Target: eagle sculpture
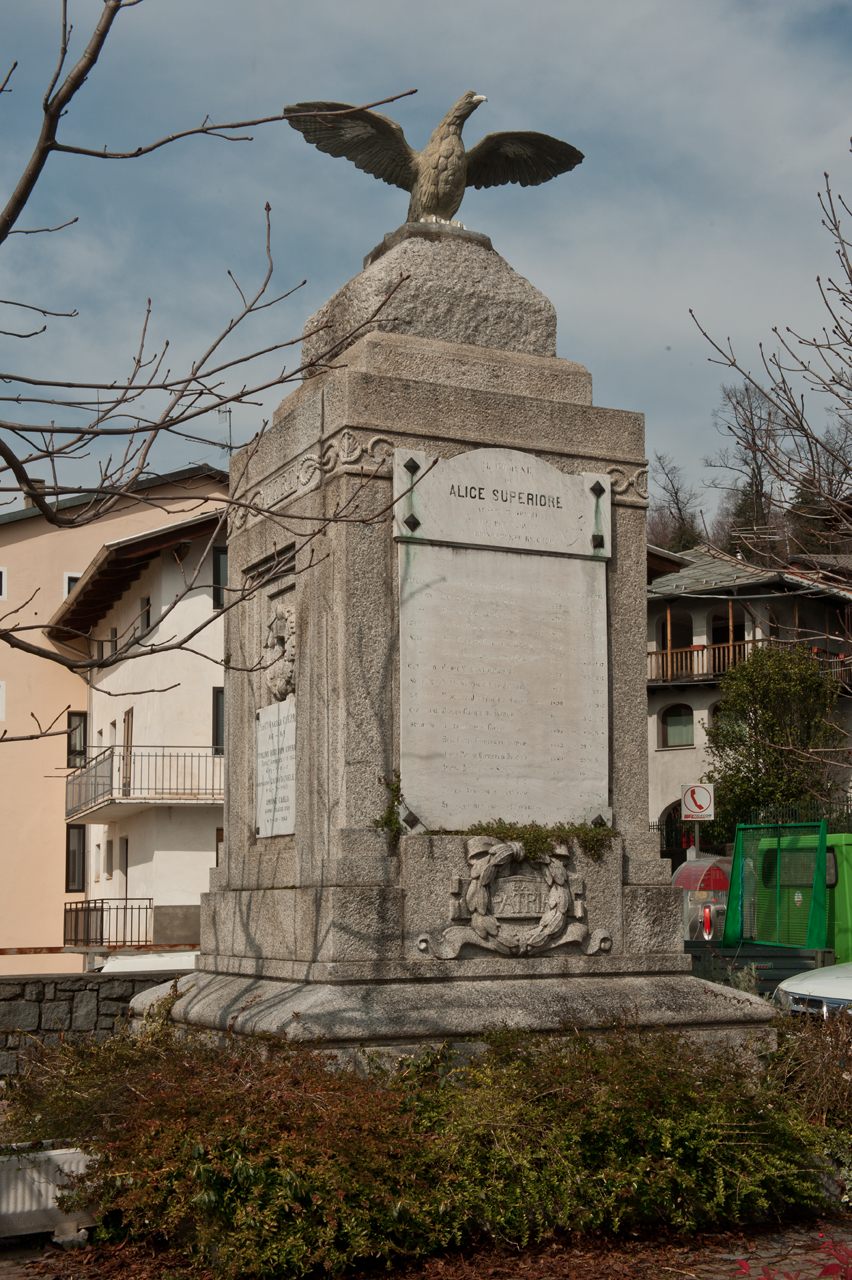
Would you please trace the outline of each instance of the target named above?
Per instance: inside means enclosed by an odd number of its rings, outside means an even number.
[[[482,188],[511,183],[534,187],[570,170],[582,162],[584,154],[569,144],[539,132],[503,132],[488,134],[467,153],[461,136],[465,120],[487,99],[471,90],[465,93],[440,122],[422,153],[410,147],[399,124],[383,114],[334,102],[307,102],[284,108],[290,124],[321,151],[351,160],[359,169],[412,193],[406,221],[451,222],[460,205],[467,187]]]

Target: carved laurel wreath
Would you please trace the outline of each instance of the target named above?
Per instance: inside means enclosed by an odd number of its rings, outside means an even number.
[[[543,854],[536,862],[542,868],[549,891],[547,907],[533,933],[522,939],[514,935],[511,943],[501,938],[501,924],[491,912],[490,887],[499,869],[513,862],[519,863],[527,859],[524,845],[517,841],[502,842],[491,837],[474,837],[467,841],[467,855],[472,871],[465,901],[471,916],[471,926],[477,935],[504,955],[525,954],[546,945],[564,929],[569,913],[574,915],[575,907],[567,870],[557,855]]]

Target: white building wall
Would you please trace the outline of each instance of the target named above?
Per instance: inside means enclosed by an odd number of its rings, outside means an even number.
[[[699,781],[710,766],[706,750],[706,731],[711,710],[719,700],[720,693],[718,684],[697,684],[686,687],[676,685],[649,689],[648,734],[649,770],[649,820],[659,821],[667,807],[676,802],[680,802],[682,787]],[[694,746],[664,747],[662,745],[661,717],[666,709],[677,704],[691,705],[694,717]]]
[[[203,623],[209,623],[191,642],[193,652],[179,650],[132,659],[97,673],[89,702],[90,744],[94,751],[123,743],[125,712],[133,710],[132,747],[185,748],[189,751],[211,752],[213,728],[213,688],[223,686],[223,620],[212,601],[212,556],[206,556],[193,588],[175,604],[194,574],[207,542],[197,538],[181,564],[170,550],[157,555],[98,625],[96,635],[108,642],[111,627],[116,629],[120,640],[140,627],[141,601],[150,596],[152,622],[174,606],[148,639],[148,643],[179,637]],[[209,871],[216,862],[216,832],[223,824],[223,805],[147,803],[138,811],[108,824],[89,826],[89,898],[152,898],[155,906],[196,904],[209,885]],[[127,876],[125,882],[120,855],[122,838],[127,840]],[[107,840],[113,843],[113,874],[106,873]]]
[[[192,653],[180,650],[153,655],[142,654],[96,674],[90,707],[91,743],[93,747],[121,744],[125,711],[133,707],[133,742],[142,746],[184,745],[209,746],[212,740],[212,689],[223,684],[223,670],[219,664],[223,655],[223,619],[218,611],[207,627],[192,639]],[[165,642],[181,637],[212,616],[212,557],[208,557],[197,579],[200,584],[174,606],[174,602],[192,576],[206,540],[196,540],[181,565],[170,551],[161,554],[149,565],[98,625],[97,636],[108,642],[110,628],[115,627],[120,639],[139,627],[140,600],[150,596],[153,621],[172,605],[171,612],[154,629],[148,642]],[[110,735],[115,724],[115,739]]]
[[[680,801],[682,786],[700,781],[710,767],[706,746],[706,731],[713,711],[722,694],[719,680],[695,680],[649,686],[648,702],[649,820],[658,822],[669,806]],[[692,624],[693,645],[712,644],[712,615],[728,616],[728,599],[674,599],[650,602],[648,612],[648,651],[652,652],[661,646],[661,629],[670,607],[673,621],[678,615],[689,614]],[[745,640],[768,639],[773,633],[773,625],[783,639],[794,639],[794,604],[792,598],[779,594],[752,602],[743,597],[733,601],[739,619],[745,623]],[[661,718],[666,709],[679,704],[691,706],[694,717],[694,745],[690,747],[662,747]],[[825,605],[799,601],[798,610],[799,634],[803,642],[826,644]],[[852,698],[842,697],[838,701],[838,712],[842,724],[852,734]],[[828,630],[834,650],[844,648],[836,616]]]

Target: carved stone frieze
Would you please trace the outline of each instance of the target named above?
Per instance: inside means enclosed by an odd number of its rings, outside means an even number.
[[[323,476],[328,476],[339,470],[363,469],[368,475],[374,472],[385,474],[395,446],[391,441],[380,435],[361,438],[348,428],[334,439],[294,460],[288,467],[268,480],[265,489],[258,488],[252,491],[232,517],[232,528],[238,531],[254,520],[262,517],[265,510],[273,510],[292,498],[308,493],[318,487]]]
[[[564,845],[534,862],[528,860],[523,843],[478,836],[466,840],[470,879],[453,885],[452,919],[468,922],[450,926],[437,939],[425,934],[418,941],[418,948],[441,959],[456,959],[465,944],[510,956],[536,955],[567,943],[578,943],[583,954],[610,950],[613,941],[605,930],[588,931],[584,899],[585,886],[581,877],[565,866],[572,854]],[[524,875],[506,874],[511,865],[527,863]]]
[[[267,627],[267,631],[263,646],[262,660],[266,682],[275,700],[279,702],[284,701],[290,694],[295,693],[295,663],[296,653],[295,630],[295,609],[293,605],[279,602],[275,606]]]
[[[626,465],[611,465],[606,469],[611,478],[613,501],[620,505],[627,505],[646,506],[648,499],[648,468],[638,467],[630,467]]]

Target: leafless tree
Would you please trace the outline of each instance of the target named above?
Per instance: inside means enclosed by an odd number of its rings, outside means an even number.
[[[778,560],[803,552],[818,556],[852,547],[852,262],[847,221],[852,211],[842,196],[834,194],[827,174],[819,197],[823,223],[833,242],[837,266],[836,275],[816,281],[827,316],[820,334],[808,338],[790,327],[773,329],[774,349],[760,345],[760,368],[754,374],[735,352],[730,339],[717,343],[692,316],[716,354],[711,359],[738,375],[743,384],[728,394],[724,426],[731,439],[734,466],[751,473],[767,506],[758,514],[784,534],[770,539],[761,550]]]
[[[703,459],[703,466],[717,473],[706,487],[721,493],[721,500],[709,529],[710,543],[729,553],[741,553],[746,559],[763,564],[771,563],[784,554],[787,544],[787,524],[783,507],[777,498],[777,486],[774,476],[766,464],[761,445],[775,437],[777,425],[777,413],[772,405],[756,387],[746,383],[722,385],[721,403],[713,415],[714,424],[726,443],[714,454]]]
[[[306,365],[280,366],[267,374],[254,373],[262,357],[273,356],[301,343],[304,334],[260,348],[234,349],[246,321],[291,296],[293,287],[273,297],[270,208],[266,205],[265,263],[258,283],[246,289],[228,272],[235,289],[236,312],[200,352],[177,368],[171,368],[168,342],[155,351],[149,346],[150,299],[141,320],[138,346],[114,378],[68,378],[64,373],[48,370],[38,378],[13,370],[0,372],[0,503],[24,494],[51,526],[77,529],[132,503],[189,511],[186,499],[154,497],[138,483],[151,474],[155,446],[165,438],[209,446],[211,413],[256,401],[261,393],[327,370],[354,334],[381,321],[393,290],[374,312]],[[62,153],[104,162],[137,160],[163,147],[199,137],[250,143],[246,130],[291,119],[293,112],[217,123],[206,116],[200,124],[124,151],[93,148],[64,140],[69,110],[103,52],[114,23],[144,0],[104,0],[98,21],[78,58],[69,68],[72,33],[67,0],[61,0],[57,64],[43,95],[41,126],[30,157],[0,213],[0,245],[14,235],[53,235],[77,221],[74,217],[53,227],[20,226],[29,201],[53,153]],[[88,678],[93,669],[177,647],[191,647],[195,633],[155,641],[150,635],[156,625],[163,636],[163,614],[148,629],[133,628],[112,653],[97,655],[81,635],[80,652],[60,651],[44,643],[39,626],[21,621],[21,605],[0,617],[0,641],[16,649],[62,665]],[[227,520],[250,510],[281,522],[301,553],[309,548],[330,522],[364,520],[357,494],[346,506],[320,522],[260,510],[240,482],[259,443],[260,434],[246,449],[208,546],[221,541]],[[50,320],[70,321],[78,312],[53,310],[45,299],[0,299],[3,315],[25,319],[5,321],[0,334],[36,342]],[[14,79],[15,61],[0,84],[0,109]],[[90,472],[83,483],[75,482],[72,466],[87,460]],[[187,577],[185,591],[199,587],[198,572]],[[225,608],[234,608],[243,596],[231,592]],[[245,587],[249,591],[263,587],[260,580]],[[400,93],[381,101],[390,102],[408,94]]]
[[[651,470],[651,479],[656,492],[651,501],[648,518],[647,535],[651,544],[676,552],[690,549],[701,541],[698,520],[698,491],[688,483],[681,467],[667,454],[656,452]]]

